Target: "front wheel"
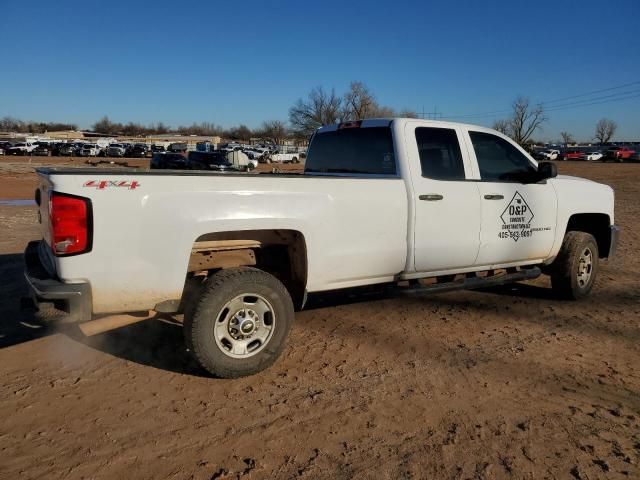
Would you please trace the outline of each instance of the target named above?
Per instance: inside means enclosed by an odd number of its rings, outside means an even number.
[[[577,300],[589,294],[594,284],[598,269],[599,254],[597,242],[592,235],[584,232],[570,231],[565,236],[560,252],[551,266],[551,279],[552,287],[559,297],[564,299]]]
[[[272,275],[254,268],[235,268],[220,271],[207,280],[192,314],[185,315],[185,338],[187,346],[201,366],[216,377],[225,378],[236,378],[255,374],[271,366],[282,352],[294,318],[294,309],[290,295],[282,283]]]

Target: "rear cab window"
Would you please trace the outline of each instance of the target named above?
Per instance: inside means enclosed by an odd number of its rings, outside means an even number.
[[[305,174],[346,174],[361,175],[398,176],[392,133],[390,126],[361,126],[360,122],[351,122],[344,128],[342,123],[337,129],[325,131],[319,130],[313,137],[310,145],[305,163]]]
[[[420,160],[422,176],[430,179],[455,181],[458,180],[465,180],[465,172],[463,159],[457,135],[454,129],[447,128],[425,127],[416,127],[415,132],[416,141]]]

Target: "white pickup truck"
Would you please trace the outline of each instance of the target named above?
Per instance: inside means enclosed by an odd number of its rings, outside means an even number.
[[[158,314],[183,312],[186,345],[203,367],[218,377],[236,377],[256,373],[272,364],[282,350],[297,308],[303,308],[308,293],[378,284],[395,285],[397,293],[423,293],[502,284],[549,274],[557,296],[576,300],[592,290],[600,259],[612,257],[619,232],[614,223],[614,192],[610,187],[580,178],[557,176],[554,163],[536,163],[521,147],[496,131],[471,125],[410,119],[374,119],[322,127],[313,136],[303,174],[259,174],[161,170],[40,168],[36,198],[44,240],[30,243],[25,253],[31,297],[42,316],[80,322],[84,332],[95,333]]]

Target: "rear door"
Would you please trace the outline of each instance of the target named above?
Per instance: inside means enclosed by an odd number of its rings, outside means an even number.
[[[472,171],[460,128],[453,126],[444,126],[440,123],[418,122],[407,122],[405,129],[406,144],[414,196],[412,200],[414,209],[414,265],[416,272],[434,272],[474,266],[479,247],[480,215],[479,192],[477,182],[467,180]]]
[[[557,206],[557,198],[553,186],[547,181],[531,183],[532,176],[537,170],[537,165],[518,147],[508,140],[492,133],[470,129],[466,138],[472,158],[480,194],[481,216],[480,248],[476,262],[477,266],[485,266],[545,259],[551,251],[555,237]]]

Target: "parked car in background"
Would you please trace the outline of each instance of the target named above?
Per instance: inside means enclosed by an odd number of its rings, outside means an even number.
[[[167,145],[161,144],[154,144],[151,146],[151,150],[153,153],[158,152],[166,152],[168,147]]]
[[[536,156],[539,160],[557,160],[560,154],[561,153],[557,150],[544,150],[539,152]]]
[[[5,155],[8,149],[12,147],[12,143],[7,141],[3,142],[0,142],[0,155]]]
[[[129,153],[130,156],[136,158],[151,157],[152,153],[150,147],[146,144],[138,143],[134,144]]]
[[[100,147],[96,144],[89,143],[85,143],[82,147],[79,152],[79,156],[93,157],[99,155],[101,151]]]
[[[21,143],[17,143],[8,149],[6,153],[9,155],[27,155],[32,154],[36,147],[36,145],[34,144],[23,142],[19,142]]]
[[[304,153],[272,153],[264,156],[266,163],[272,163],[270,162],[281,163],[300,163],[301,159],[304,159],[305,155]]]
[[[37,142],[36,145],[35,149],[33,150],[32,154],[36,156],[51,156],[52,154],[52,145],[45,142]]]
[[[186,153],[188,149],[188,147],[187,143],[171,143],[168,148],[169,151],[175,153]]]
[[[184,154],[168,152],[155,152],[151,158],[150,167],[152,169],[166,169],[183,170],[188,168],[187,163],[187,159]]]
[[[112,157],[122,157],[126,156],[126,151],[127,151],[126,147],[122,144],[115,144],[116,143],[109,145],[109,146],[106,151],[107,156]]]
[[[242,151],[248,156],[249,159],[260,161],[262,160],[264,156],[268,154],[268,150],[264,149],[254,148],[246,148]]]
[[[581,160],[584,158],[584,154],[582,151],[576,150],[569,150],[562,153],[561,157],[563,161],[570,160]]]
[[[597,161],[602,159],[603,158],[603,154],[599,151],[595,151],[587,153],[585,159],[588,161]]]
[[[219,150],[207,152],[193,151],[188,153],[186,164],[186,168],[192,170],[203,170],[226,171],[238,171],[239,169],[232,164],[227,158],[226,152]]]
[[[628,147],[610,147],[605,153],[603,161],[610,161],[608,160],[620,162],[630,158],[636,151]]]
[[[58,154],[62,156],[73,156],[78,155],[79,151],[79,149],[78,145],[71,143],[67,143],[69,144],[65,144],[61,145],[58,151]]]
[[[640,162],[640,152],[637,151],[633,153],[628,159],[630,162]]]

